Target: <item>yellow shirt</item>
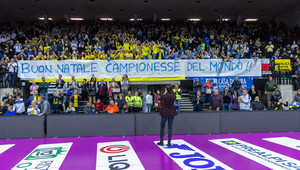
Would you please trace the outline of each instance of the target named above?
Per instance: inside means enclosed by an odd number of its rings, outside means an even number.
[[[124,60],[124,52],[120,52],[118,59],[119,60]]]
[[[156,44],[154,45],[153,46],[153,54],[157,54],[159,51],[159,49]]]
[[[125,51],[129,50],[129,43],[125,43],[124,42],[123,47]]]
[[[74,107],[78,107],[78,95],[74,95],[74,101],[73,99],[74,104],[73,105]]]
[[[142,58],[144,57],[140,54],[136,55],[135,59],[138,60],[144,59]]]
[[[44,53],[46,53],[48,49],[52,49],[51,48],[50,46],[45,46],[44,49]]]
[[[117,46],[117,51],[120,51],[122,48],[122,46],[120,45]]]
[[[91,45],[89,46],[85,46],[85,51],[87,52],[91,51],[92,46]]]
[[[142,49],[142,54],[143,56],[147,56],[149,53],[149,49],[150,51],[149,47],[143,46]]]
[[[115,61],[116,56],[115,52],[113,55],[112,53],[110,54],[111,58],[113,58]]]
[[[43,60],[43,56],[42,55],[39,59],[39,56],[37,56],[33,59],[36,60]]]
[[[127,58],[125,59],[128,59],[128,57],[133,57],[133,53],[125,53],[125,55]]]
[[[94,55],[85,55],[87,56],[83,59],[88,60],[92,60],[94,57]]]
[[[267,52],[273,52],[274,46],[275,45],[267,45],[266,48]]]
[[[107,59],[107,54],[102,55],[101,53],[100,58],[100,59],[105,60]]]

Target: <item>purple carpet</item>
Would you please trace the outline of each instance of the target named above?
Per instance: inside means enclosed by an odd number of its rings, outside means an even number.
[[[180,139],[188,143],[187,145],[175,145],[165,150],[172,152],[172,147],[175,154],[168,154],[153,142],[159,140],[159,136],[140,136],[118,137],[92,137],[70,138],[51,138],[29,139],[16,139],[0,140],[0,147],[8,144],[16,144],[2,153],[0,148],[0,169],[3,170],[15,168],[16,169],[44,169],[87,170],[100,169],[119,169],[143,169],[137,167],[143,167],[148,170],[165,170],[188,169],[215,169],[210,167],[217,166],[216,160],[225,166],[220,165],[219,169],[255,170],[260,169],[270,169],[268,165],[273,162],[276,169],[299,169],[300,165],[296,163],[300,158],[300,151],[297,142],[300,138],[300,132],[282,132],[278,133],[254,133],[232,134],[204,135],[174,135],[173,140]],[[233,138],[279,154],[290,158],[296,162],[292,163],[285,159],[277,158],[281,156],[264,155],[265,153],[254,152],[255,148],[247,148],[243,145],[240,150],[242,154],[236,152],[208,140],[219,139],[225,139],[227,138]],[[37,149],[38,146],[44,144],[58,144],[60,143],[73,143],[68,151],[64,148],[62,153],[53,153],[49,154],[49,150]],[[296,139],[294,143],[285,142],[286,145],[297,146],[294,148],[281,145],[262,139],[265,138],[274,138],[276,137],[286,137]],[[192,159],[186,155],[186,158],[177,156],[185,154],[182,152],[190,152],[194,153],[199,152],[209,155],[211,158],[203,155]],[[128,146],[121,145],[119,141],[129,141]],[[238,143],[231,142],[227,142],[228,146],[238,145]],[[181,167],[179,162],[190,165],[190,167]],[[252,159],[246,155],[251,153],[257,160]],[[38,166],[29,162],[39,160]],[[50,159],[56,160],[54,161],[44,161]],[[106,143],[99,145],[97,150],[98,143]],[[277,164],[282,162],[282,167]],[[265,158],[258,158],[258,155]],[[110,144],[106,142],[116,142]],[[128,150],[135,151],[129,153]],[[127,164],[131,166],[126,168]],[[97,158],[97,154],[101,155]],[[176,163],[175,159],[177,153]],[[290,168],[283,167],[283,165]]]

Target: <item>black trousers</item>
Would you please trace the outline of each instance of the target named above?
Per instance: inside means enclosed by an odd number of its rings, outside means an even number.
[[[141,108],[140,110],[140,107],[133,107],[132,110],[133,108],[133,112],[140,112]]]
[[[174,116],[161,116],[160,134],[160,142],[163,143],[164,135],[164,130],[166,122],[168,121],[168,144],[171,144],[172,133]]]

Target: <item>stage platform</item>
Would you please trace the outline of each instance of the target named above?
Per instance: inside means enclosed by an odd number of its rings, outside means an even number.
[[[206,169],[206,170],[225,169],[245,170],[284,169],[300,169],[300,132],[277,132],[275,133],[246,133],[224,134],[200,135],[174,135],[171,148],[157,146],[154,142],[159,140],[159,136],[136,136],[114,137],[85,137],[51,138],[19,139],[12,139],[0,140],[0,170],[17,169],[57,169],[68,170],[123,169],[140,170],[144,169],[149,170]]]

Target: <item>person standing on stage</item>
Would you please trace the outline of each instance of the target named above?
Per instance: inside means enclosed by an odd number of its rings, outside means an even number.
[[[174,103],[176,99],[176,95],[174,94],[172,94],[172,87],[173,86],[169,85],[165,88],[165,94],[161,96],[160,100],[162,104],[162,107],[160,111],[161,120],[160,129],[160,142],[157,143],[157,145],[162,146],[164,146],[164,141],[163,143],[164,135],[164,128],[167,121],[168,121],[168,142],[167,146],[169,147],[171,146],[172,130],[173,123],[174,117],[175,116],[178,114],[174,106]]]

